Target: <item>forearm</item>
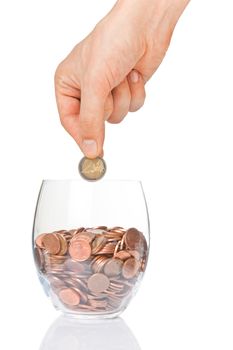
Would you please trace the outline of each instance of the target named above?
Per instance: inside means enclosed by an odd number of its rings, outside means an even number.
[[[118,0],[116,4],[115,9],[119,11],[124,10],[126,17],[129,14],[134,16],[137,23],[142,22],[144,19],[145,23],[152,22],[156,24],[162,20],[165,17],[171,21],[171,23],[176,23],[187,5],[191,0]]]

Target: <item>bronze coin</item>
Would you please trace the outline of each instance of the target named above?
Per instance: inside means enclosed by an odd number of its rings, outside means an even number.
[[[87,240],[90,243],[94,240],[95,236],[96,235],[92,232],[88,231],[83,231],[81,232],[76,236],[79,240],[79,238],[83,238]]]
[[[128,251],[124,250],[118,252],[113,256],[116,258],[118,258],[124,261],[131,257],[131,255]]]
[[[71,259],[67,259],[64,264],[64,268],[69,271],[70,271],[80,274],[84,272],[85,270],[85,266],[79,262]]]
[[[140,261],[141,257],[141,255],[139,251],[135,250],[129,250],[129,252],[128,250],[129,254],[137,260]]]
[[[120,230],[123,231],[121,230],[125,231],[123,227],[119,226],[115,226],[107,229],[109,230],[108,231]]]
[[[116,276],[120,274],[122,270],[123,263],[120,259],[112,258],[114,259],[110,259],[105,265],[104,268],[104,272],[107,276],[111,277]]]
[[[65,238],[62,234],[58,234],[57,232],[58,239],[59,237],[61,247],[59,253],[60,256],[62,256],[66,254],[68,249],[68,247],[67,242]]]
[[[80,240],[74,240],[76,241],[72,242],[69,248],[69,251],[70,255],[74,260],[79,261],[84,261],[88,259],[91,255],[91,247],[87,240],[83,239],[78,239]]]
[[[40,248],[43,249],[44,248],[43,243],[43,237],[47,234],[44,233],[39,235],[38,235],[35,241],[36,245]]]
[[[111,243],[107,243],[103,248],[100,249],[102,250],[98,250],[97,253],[94,254],[100,254],[113,255],[115,251],[116,246],[117,244],[113,242],[109,242]]]
[[[107,226],[98,226],[94,228],[97,229],[98,229],[106,231],[108,230]]]
[[[49,234],[45,234],[43,238],[42,239],[42,243],[46,251],[50,254],[54,254],[54,255],[59,253],[61,246],[61,245],[60,241],[57,235],[53,233]]]
[[[68,231],[72,236],[76,234],[85,230],[85,228],[83,227],[81,227],[77,229],[72,229]]]
[[[64,288],[64,282],[60,279],[58,277],[51,275],[53,276],[48,276],[48,279],[53,289],[59,289]]]
[[[129,259],[125,261],[122,270],[122,274],[125,279],[130,279],[136,276],[141,266],[140,262],[139,262],[134,258],[129,258]]]
[[[41,248],[35,247],[34,250],[34,256],[36,264],[39,270],[42,270],[44,265],[44,256],[41,250],[39,249]]]
[[[89,301],[90,305],[96,308],[106,308],[108,303],[107,300],[100,300],[90,299]]]
[[[106,230],[97,228],[89,228],[85,230],[87,231],[85,232],[89,232],[95,235],[100,235],[106,233]]]
[[[80,302],[84,304],[86,304],[88,300],[87,296],[82,290],[77,287],[72,288],[80,295]]]
[[[128,249],[132,250],[136,250],[140,248],[142,241],[142,236],[141,232],[140,232],[135,228],[131,228],[127,230],[125,234],[125,243]]]
[[[59,297],[61,301],[65,304],[72,306],[78,305],[80,302],[80,295],[74,290],[70,288],[64,288],[66,289],[62,289],[59,293]]]
[[[93,181],[101,179],[105,174],[106,172],[106,164],[102,158],[98,157],[94,159],[90,159],[86,157],[82,158],[79,164],[79,172],[82,177],[86,180]]]
[[[104,247],[107,241],[107,240],[104,236],[100,235],[102,236],[97,236],[92,243],[92,254],[95,254]]]
[[[108,277],[101,273],[98,273],[94,274],[89,278],[87,283],[89,290],[95,293],[101,293],[108,289],[110,282],[108,278]]]
[[[109,258],[99,255],[101,256],[97,256],[92,260],[91,265],[92,271],[95,273],[101,272],[104,266],[109,259]]]

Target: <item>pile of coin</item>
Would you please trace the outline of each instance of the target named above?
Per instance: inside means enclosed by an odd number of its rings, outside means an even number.
[[[34,255],[38,269],[46,278],[49,282],[52,290],[57,296],[65,307],[71,310],[82,312],[103,312],[117,310],[126,299],[130,297],[133,288],[145,269],[148,255],[148,248],[146,240],[143,234],[135,228],[125,229],[121,227],[108,228],[105,226],[100,226],[93,228],[82,228],[67,230],[61,230],[50,233],[43,233],[38,236],[35,241]]]

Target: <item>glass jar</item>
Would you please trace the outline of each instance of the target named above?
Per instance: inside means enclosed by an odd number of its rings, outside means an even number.
[[[90,182],[79,180],[44,180],[38,198],[33,227],[33,246],[34,256],[39,278],[46,293],[51,299],[55,307],[65,313],[83,317],[114,317],[120,314],[126,307],[138,288],[146,268],[149,250],[149,221],[146,201],[141,183],[136,181],[104,181]]]

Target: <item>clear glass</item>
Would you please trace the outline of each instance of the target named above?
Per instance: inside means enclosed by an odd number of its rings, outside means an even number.
[[[50,297],[55,307],[63,312],[84,318],[114,317],[120,314],[127,306],[137,290],[146,268],[149,251],[149,217],[145,198],[141,182],[135,181],[105,181],[89,182],[81,180],[44,180],[38,197],[33,228],[33,251],[39,278],[46,294]]]

